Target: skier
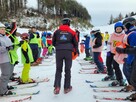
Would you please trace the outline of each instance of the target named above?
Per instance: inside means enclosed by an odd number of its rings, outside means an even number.
[[[38,41],[36,33],[36,27],[33,26],[33,28],[32,26],[30,31],[29,32],[29,36],[30,34],[29,39],[29,44],[32,51],[32,55],[33,55],[34,62],[31,63],[32,66],[38,65],[38,63],[36,62],[38,58]]]
[[[46,38],[48,46],[48,55],[52,55],[53,53],[52,38],[52,34],[49,32],[48,31]]]
[[[45,59],[47,57],[48,47],[47,41],[46,38],[47,33],[45,32],[43,32],[42,35],[42,44],[43,50],[42,55]]]
[[[6,36],[5,31],[5,25],[3,25],[0,21],[0,67],[1,71],[0,84],[0,96],[7,95],[11,95],[13,94],[11,90],[10,92],[7,87],[8,86],[9,78],[11,77],[12,71],[10,60],[8,53],[8,49],[9,50],[13,49],[13,46],[11,40]]]
[[[123,33],[123,29],[124,29],[122,24],[121,22],[117,22],[114,26],[114,28],[115,32],[111,34],[110,38],[108,42],[108,46],[109,48],[107,50],[106,67],[107,65],[108,76],[107,76],[103,79],[101,80],[105,81],[109,80],[113,80],[115,79],[114,74],[114,73],[113,69],[115,70],[116,80],[111,83],[110,86],[115,86],[119,85],[120,86],[124,86],[125,84],[124,80],[123,79],[122,73],[120,69],[119,64],[114,60],[115,50],[115,49],[117,46],[116,44],[119,42],[123,42],[123,39],[125,35],[125,33]],[[113,68],[112,67],[113,64]]]
[[[122,90],[129,91],[131,91],[136,90],[136,67],[135,68],[136,64],[136,50],[135,45],[136,47],[136,40],[135,42],[136,36],[136,29],[135,25],[136,21],[135,18],[131,17],[127,18],[123,21],[123,24],[126,30],[125,29],[126,34],[129,34],[127,35],[126,35],[124,39],[124,42],[127,46],[127,48],[123,49],[125,48],[121,48],[117,47],[116,50],[117,52],[121,54],[124,53],[128,54],[128,56],[124,65],[123,70],[124,73],[127,80],[129,84],[129,85],[123,88]]]
[[[32,83],[36,82],[32,79],[30,78],[29,78],[30,64],[32,61],[33,63],[33,58],[31,49],[28,43],[29,38],[29,34],[28,33],[25,33],[21,34],[21,37],[22,41],[20,41],[21,51],[21,59],[24,66],[21,77],[21,79],[19,80],[19,84]]]
[[[78,48],[78,44],[77,39],[76,32],[73,31],[70,27],[70,19],[68,18],[64,18],[62,21],[62,25],[59,26],[59,30],[58,28],[54,33],[53,38],[53,46],[55,46],[56,50],[56,71],[54,85],[55,89],[54,87],[54,94],[59,94],[60,89],[61,85],[61,76],[63,65],[63,59],[65,62],[65,72],[64,89],[64,93],[67,93],[72,90],[71,81],[71,74],[72,58],[72,51],[74,47],[75,49],[76,53],[74,54],[79,53]]]
[[[6,26],[6,34],[11,40],[13,44],[14,48],[14,49],[9,51],[10,58],[11,68],[12,66],[11,70],[12,68],[12,73],[10,79],[10,80],[15,81],[13,80],[17,80],[20,78],[18,77],[14,77],[14,73],[13,72],[15,64],[16,66],[19,62],[18,61],[17,49],[19,48],[18,43],[19,45],[19,41],[17,37],[18,36],[20,35],[16,33],[17,27],[16,22],[17,21],[13,19],[12,22],[11,26],[10,24],[5,24]]]
[[[109,35],[107,31],[106,30],[104,38],[106,46],[107,46],[107,43],[109,39]]]
[[[91,46],[93,54],[93,58],[95,63],[97,66],[98,70],[95,70],[94,73],[106,73],[106,71],[104,69],[103,60],[101,56],[101,52],[103,47],[103,43],[102,39],[104,39],[102,37],[99,29],[95,29],[91,31],[91,36],[94,35],[94,36],[91,40]]]

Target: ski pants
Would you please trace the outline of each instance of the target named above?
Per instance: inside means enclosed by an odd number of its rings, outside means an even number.
[[[33,57],[35,63],[38,58],[38,47],[36,48],[31,49],[32,51],[32,53]]]
[[[133,86],[135,89],[136,91],[136,55],[133,63],[132,66],[132,71],[131,71],[129,84]]]
[[[64,84],[64,88],[69,88],[71,85],[71,73],[72,59],[72,51],[70,50],[57,50],[56,53],[56,72],[55,76],[54,87],[61,87],[61,80],[63,68],[63,60],[65,64],[65,75]]]
[[[29,75],[30,67],[30,63],[25,63],[24,66],[21,77],[22,82],[24,83],[29,82]]]
[[[86,57],[90,57],[90,49],[85,49],[85,51]]]
[[[0,94],[4,94],[8,89],[7,88],[10,76],[11,76],[12,72],[11,66],[10,62],[5,62],[7,63],[0,64],[1,71],[0,84]]]
[[[101,55],[101,52],[93,52],[93,55],[94,61],[96,64],[98,68],[98,70],[103,71],[104,71],[104,67],[103,62]]]
[[[111,53],[109,57],[108,55],[108,59],[105,60],[107,60],[106,63],[108,74],[109,75],[113,75],[113,69],[115,70],[116,79],[118,80],[118,81],[123,79],[122,73],[120,69],[119,64],[112,58],[114,58],[114,54]],[[113,68],[112,67],[113,64]]]

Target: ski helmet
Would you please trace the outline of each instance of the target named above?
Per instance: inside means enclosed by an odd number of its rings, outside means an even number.
[[[92,30],[91,33],[95,33],[100,32],[100,31],[101,30],[96,28]]]
[[[64,18],[63,20],[62,18],[62,24],[65,25],[69,25],[70,27],[70,22],[72,21],[68,18]]]
[[[128,30],[132,25],[133,27],[136,23],[136,22],[135,18],[131,17],[126,18],[123,22],[123,24]]]
[[[118,23],[115,23],[114,27],[115,31],[117,27],[122,27],[123,30],[123,24],[120,22],[116,22]]]
[[[29,34],[27,33],[22,33],[21,35],[21,39],[24,40],[29,39]]]

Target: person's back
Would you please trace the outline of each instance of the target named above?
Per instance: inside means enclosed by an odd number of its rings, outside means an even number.
[[[67,19],[63,19],[62,22],[63,25],[60,26],[58,30],[56,30],[53,36],[53,41],[52,39],[53,45],[54,47],[55,45],[56,51],[56,71],[54,85],[54,94],[59,94],[60,89],[61,85],[61,76],[63,65],[63,59],[65,63],[65,72],[64,89],[64,93],[68,93],[72,89],[71,82],[71,74],[72,58],[72,50],[76,49],[75,50],[76,54],[78,51],[78,47],[76,32],[72,31],[69,26],[70,26],[70,19],[66,18]]]

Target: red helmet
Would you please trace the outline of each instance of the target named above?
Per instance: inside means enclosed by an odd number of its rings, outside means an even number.
[[[23,33],[22,32],[21,37],[22,40],[29,39],[29,34],[27,33]]]

